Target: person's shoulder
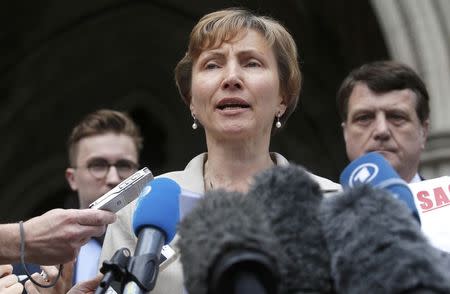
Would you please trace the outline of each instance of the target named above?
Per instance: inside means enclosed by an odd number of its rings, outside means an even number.
[[[203,162],[204,154],[200,154],[191,160],[188,164],[184,170],[168,172],[157,176],[154,178],[160,178],[162,177],[171,179],[175,181],[179,185],[185,189],[188,189],[195,192],[197,190],[190,188],[194,185],[200,180],[196,179],[195,174],[198,173],[202,174],[202,170],[198,171],[200,163],[198,162]],[[131,226],[132,221],[132,217],[136,208],[138,198],[136,198],[126,206],[117,212],[118,220],[114,226],[110,226],[117,230],[117,226],[121,229],[128,228]],[[203,178],[201,175],[201,181]],[[203,168],[203,165],[200,166]]]
[[[335,193],[341,191],[342,191],[342,189],[341,185],[334,182],[326,178],[315,175],[308,171],[307,172],[314,181],[318,183],[323,193],[329,195],[327,194]],[[274,152],[271,153],[272,158],[275,158],[277,166],[286,166],[291,164],[284,156],[278,153]]]
[[[276,164],[278,166],[288,166],[290,164],[288,160],[282,155],[279,153],[275,152],[271,152],[270,155],[272,159]]]
[[[178,183],[184,179],[186,174],[185,170],[181,170],[179,171],[173,171],[162,174],[157,176],[156,178],[167,178],[173,180]]]
[[[341,185],[330,180],[326,178],[318,176],[314,174],[308,172],[312,179],[318,183],[322,191],[325,195],[329,195],[342,191],[342,187]]]
[[[157,176],[157,178],[162,177],[168,178],[173,180],[184,189],[194,192],[199,193],[204,193],[203,170],[203,166],[206,154],[207,153],[202,153],[193,158],[187,165],[184,170],[168,172],[164,174]]]

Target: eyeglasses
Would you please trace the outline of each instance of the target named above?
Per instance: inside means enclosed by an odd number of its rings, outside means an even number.
[[[85,167],[94,178],[99,179],[104,179],[107,175],[112,165],[116,168],[118,175],[122,180],[128,177],[138,170],[138,165],[132,161],[126,160],[119,160],[114,163],[110,163],[105,159],[96,159],[88,163]],[[78,167],[73,167],[76,168]]]

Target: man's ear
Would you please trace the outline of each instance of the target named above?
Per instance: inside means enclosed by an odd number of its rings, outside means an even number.
[[[75,169],[73,168],[67,168],[65,172],[65,177],[70,187],[73,191],[77,191],[78,190],[76,178],[75,180]]]
[[[421,143],[421,148],[424,149],[425,149],[425,146],[427,139],[429,131],[429,119],[426,119],[421,125],[421,138],[422,142]]]
[[[345,142],[347,142],[347,131],[346,127],[347,127],[345,122],[342,122],[341,124],[343,135]]]

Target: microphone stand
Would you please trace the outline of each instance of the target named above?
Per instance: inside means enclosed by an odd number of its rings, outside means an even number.
[[[141,294],[153,290],[155,285],[159,270],[160,254],[165,240],[165,236],[159,230],[150,228],[140,230],[138,238],[139,242],[137,244],[134,256],[129,258],[126,274],[122,284],[126,282],[123,293],[132,294]]]
[[[96,290],[94,294],[105,294],[111,283],[111,282],[116,281],[120,282],[126,274],[126,272],[130,257],[130,250],[126,248],[122,248],[117,250],[113,256],[109,261],[105,260],[102,265],[100,272],[104,274],[104,276]]]

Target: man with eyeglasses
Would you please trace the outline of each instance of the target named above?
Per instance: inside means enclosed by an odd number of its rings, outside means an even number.
[[[65,176],[72,190],[77,191],[80,209],[88,208],[88,205],[113,188],[123,180],[138,170],[139,153],[142,148],[142,139],[139,129],[129,116],[121,112],[103,109],[86,115],[73,130],[68,140],[68,151],[70,166],[66,169]],[[78,256],[75,270],[74,283],[94,278],[98,271],[98,261],[101,250],[102,238],[92,238],[87,244],[82,247]]]

